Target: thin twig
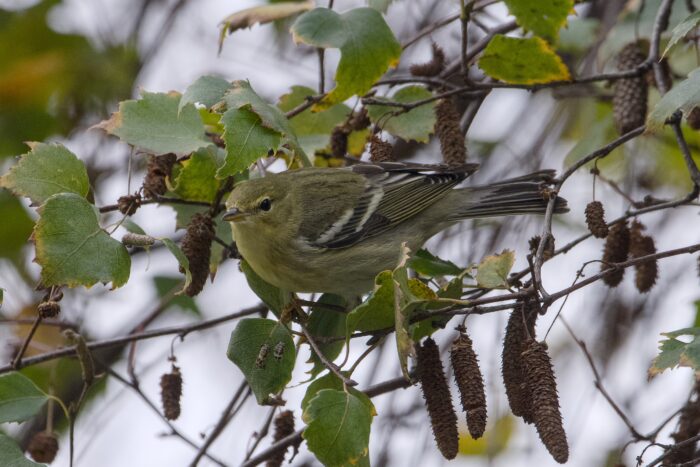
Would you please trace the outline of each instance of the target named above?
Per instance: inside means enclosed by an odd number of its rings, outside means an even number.
[[[301,324],[301,329],[306,339],[324,366],[341,379],[346,386],[356,386],[357,382],[345,376],[339,368],[325,356],[316,342],[314,336],[311,335],[305,325]]]
[[[445,18],[431,25],[427,26],[417,33],[417,34],[402,45],[402,49],[404,50],[417,42],[424,37],[431,34],[437,30],[451,23],[460,18],[461,13],[456,13]]]
[[[274,443],[265,450],[241,464],[241,467],[253,467],[261,463],[282,451],[286,450],[289,446],[301,443],[303,439],[302,436],[304,430],[302,429]],[[403,377],[401,377],[386,381],[370,387],[363,391],[370,398],[400,389],[409,387],[412,384]]]
[[[700,434],[699,434],[685,440],[674,445],[670,446],[668,450],[648,464],[646,467],[653,467],[660,463],[670,455],[680,449],[692,444],[697,443],[700,439]]]
[[[207,207],[211,207],[212,203],[207,202],[186,200],[177,198],[167,197],[159,197],[152,199],[144,200],[140,202],[140,205],[157,204],[177,204],[198,206]],[[104,213],[111,212],[119,210],[119,204],[113,204],[111,205],[106,205],[99,208],[99,213]]]
[[[199,450],[200,447],[193,441],[177,430],[173,424],[167,419],[166,419],[157,406],[152,400],[148,398],[139,387],[135,386],[128,380],[106,365],[101,365],[104,371],[127,387],[133,390],[146,404],[150,408],[154,411],[169,428],[171,434],[179,438],[188,445],[195,449]],[[228,467],[225,463],[213,456],[207,453],[206,457],[221,467]]]
[[[13,360],[11,365],[11,369],[17,370],[22,368],[22,359],[32,339],[42,320],[42,316],[38,313],[35,319],[17,354]]]
[[[255,440],[253,444],[247,451],[245,459],[246,460],[250,459],[262,440],[266,437],[275,415],[276,407],[272,407],[269,412],[268,416],[264,422],[260,430],[259,430],[254,434]]]
[[[195,457],[189,465],[189,467],[196,467],[203,456],[207,455],[207,451],[212,444],[224,430],[233,417],[229,417],[233,411],[236,404],[246,389],[250,390],[247,382],[243,381],[223,411],[215,427],[209,436],[199,449]]]
[[[689,246],[638,257],[623,262],[615,263],[608,263],[609,269],[606,269],[577,283],[572,286],[552,294],[550,297],[551,302],[555,301],[564,296],[572,292],[599,280],[618,269],[631,267],[645,262],[684,254],[691,254],[700,251],[700,243]]]
[[[321,95],[313,96],[307,96],[304,102],[300,104],[296,107],[292,109],[285,113],[285,118],[290,119],[298,115],[312,106],[321,100],[325,97],[325,93]]]
[[[576,336],[572,329],[564,318],[560,316],[560,320],[572,338],[582,351],[586,358],[593,373],[595,381],[594,382],[595,386],[604,397],[623,422],[628,428],[635,439],[642,440],[647,440],[648,438],[640,433],[633,425],[629,419],[618,405],[614,401],[603,385],[602,380],[593,360],[593,359],[584,342]]]
[[[183,336],[191,332],[204,330],[218,325],[222,323],[258,313],[267,308],[263,305],[259,305],[238,312],[188,325],[171,327],[139,333],[135,333],[115,338],[98,341],[88,342],[87,347],[91,350],[118,346],[139,340],[149,339],[157,337],[176,334]],[[15,367],[11,364],[0,367],[0,374],[6,373],[24,367],[67,356],[76,354],[76,346],[70,346],[25,359]]]

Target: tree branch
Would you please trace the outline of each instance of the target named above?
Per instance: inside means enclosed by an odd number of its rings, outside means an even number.
[[[176,334],[183,336],[191,332],[198,331],[210,328],[222,323],[261,312],[267,309],[263,304],[234,313],[189,325],[178,326],[139,333],[135,333],[125,336],[99,341],[88,342],[87,347],[92,350],[117,346],[135,341]],[[76,354],[76,346],[70,346],[25,359],[16,368],[11,364],[0,367],[0,375],[17,369],[55,359]]]

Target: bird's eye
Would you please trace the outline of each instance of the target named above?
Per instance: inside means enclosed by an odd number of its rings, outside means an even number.
[[[266,198],[262,200],[259,205],[259,208],[264,211],[269,211],[271,208],[271,200],[268,198]]]

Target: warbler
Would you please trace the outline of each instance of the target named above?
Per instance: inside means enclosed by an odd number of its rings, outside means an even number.
[[[238,250],[255,272],[267,282],[289,292],[327,292],[349,297],[359,296],[373,289],[375,277],[381,271],[395,268],[399,261],[402,242],[414,253],[432,236],[463,219],[521,214],[544,214],[547,204],[543,190],[552,180],[554,171],[542,171],[484,186],[455,188],[466,178],[478,169],[477,163],[454,167],[387,162],[376,164],[361,163],[345,168],[306,168],[287,171],[239,183],[235,186],[226,202],[227,210],[222,218],[230,222]],[[565,199],[556,198],[555,213],[568,211]]]

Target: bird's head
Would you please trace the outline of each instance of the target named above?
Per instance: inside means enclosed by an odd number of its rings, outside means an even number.
[[[246,181],[237,184],[231,193],[226,203],[227,210],[223,216],[224,220],[243,225],[247,224],[257,228],[276,228],[288,222],[288,218],[292,211],[292,201],[289,195],[289,189],[286,185],[286,177],[272,174],[263,178]]]

